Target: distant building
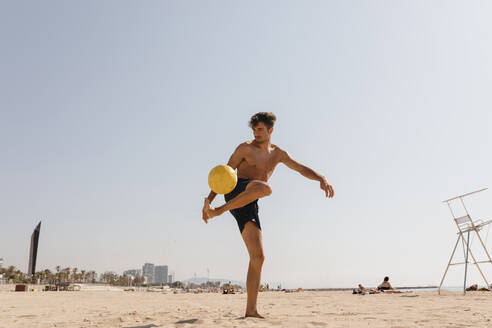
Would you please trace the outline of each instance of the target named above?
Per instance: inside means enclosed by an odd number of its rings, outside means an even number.
[[[154,283],[155,267],[153,263],[145,263],[142,268],[142,275],[147,278],[146,280],[148,284]]]
[[[132,277],[134,278],[138,276],[142,276],[142,270],[140,269],[131,269],[123,272],[123,275],[126,276]]]
[[[168,266],[166,265],[163,265],[159,266],[155,266],[154,277],[154,283],[167,283],[168,281]]]
[[[3,267],[3,263],[4,259],[2,258],[0,258],[0,269]]]
[[[167,282],[171,284],[172,283],[174,282],[174,278],[173,274],[169,275],[168,276],[168,281]]]

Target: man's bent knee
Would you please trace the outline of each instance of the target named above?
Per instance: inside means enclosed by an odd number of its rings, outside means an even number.
[[[269,196],[272,192],[272,187],[271,189],[270,185],[265,182],[256,181],[247,186],[249,187],[251,185],[250,189],[251,188],[253,189],[261,195],[261,197]]]
[[[246,190],[253,189],[263,197],[270,195],[272,193],[272,189],[268,183],[261,181],[252,181],[246,188]]]
[[[272,191],[272,189],[269,184],[264,184],[262,188],[262,194],[263,192],[264,196],[268,196],[271,195]]]

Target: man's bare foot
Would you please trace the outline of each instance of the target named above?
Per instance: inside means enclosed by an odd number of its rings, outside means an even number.
[[[255,312],[251,314],[246,313],[245,316],[245,318],[250,317],[252,317],[264,319],[265,318],[258,313],[259,312]]]
[[[218,213],[218,211],[213,207],[212,207],[208,198],[205,198],[204,205],[202,210],[203,214],[203,218],[206,223],[208,223],[208,220],[211,219],[216,216],[220,215],[222,213]]]

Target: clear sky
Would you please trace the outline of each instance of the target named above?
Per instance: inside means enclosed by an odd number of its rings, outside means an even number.
[[[270,180],[274,194],[259,201],[265,252],[263,281],[294,287],[325,287],[375,285],[387,274],[395,285],[438,284],[455,243],[456,229],[442,199],[492,185],[492,92],[492,3],[487,1],[210,1],[4,1],[0,11],[0,258],[26,271],[30,234],[39,220],[43,220],[37,267],[53,269],[57,265],[116,272],[141,266],[145,262],[169,265],[179,279],[207,275],[245,281],[248,257],[234,219],[228,213],[205,225],[201,219],[202,198],[208,194],[207,175],[212,166],[226,162],[237,145],[253,136],[247,125],[250,116],[259,111],[273,111],[278,118],[272,141],[287,150],[296,159],[325,175],[336,190],[335,198],[327,200],[317,184],[280,164]],[[492,216],[492,189],[471,199],[472,214]],[[461,285],[463,268],[454,268],[447,285]],[[218,196],[213,204],[220,205],[224,199]],[[471,281],[480,282],[472,269]]]

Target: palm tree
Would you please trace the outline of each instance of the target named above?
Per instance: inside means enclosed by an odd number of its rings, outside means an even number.
[[[136,286],[140,286],[143,282],[144,281],[143,276],[138,275],[134,278],[133,282]]]
[[[9,266],[7,269],[7,270],[6,274],[8,279],[13,279],[9,277],[13,276],[11,277],[13,277],[16,271],[16,270],[15,266]]]
[[[38,271],[37,273],[36,271],[32,277],[32,281],[36,284],[37,284],[39,280],[40,283],[43,279],[43,271]]]
[[[18,269],[17,269],[14,274],[14,282],[18,282],[25,283],[29,282],[27,275]]]
[[[86,272],[85,270],[81,270],[81,274],[82,282],[85,283],[86,276]]]
[[[68,267],[62,270],[64,279],[64,282],[68,280],[69,280],[71,270],[70,267]]]
[[[76,268],[76,267],[72,269],[72,282],[75,282],[76,281],[78,268]]]
[[[180,281],[176,281],[172,283],[172,287],[175,288],[184,288],[184,284]]]
[[[47,280],[49,284],[51,284],[53,279],[53,275],[51,271],[48,269],[46,269],[44,270],[45,280]]]
[[[58,284],[59,282],[60,284],[61,276],[61,271],[60,273],[61,267],[59,265],[55,267],[56,271],[55,277]]]

